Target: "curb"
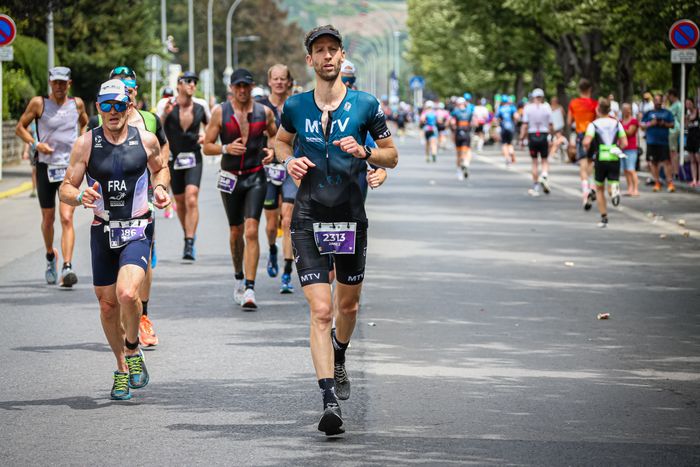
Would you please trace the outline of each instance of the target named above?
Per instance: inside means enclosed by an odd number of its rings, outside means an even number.
[[[32,189],[32,182],[23,182],[22,184],[16,187],[0,192],[0,199],[3,199],[9,197],[28,191]]]

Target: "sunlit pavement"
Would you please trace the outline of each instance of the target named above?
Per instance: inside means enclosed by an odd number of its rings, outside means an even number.
[[[196,264],[181,264],[182,236],[177,219],[157,219],[158,264],[149,310],[162,344],[146,354],[152,382],[127,403],[108,400],[114,362],[101,330],[97,305],[91,286],[87,211],[78,210],[75,268],[81,280],[74,290],[63,291],[44,284],[37,201],[24,195],[1,200],[0,255],[0,457],[3,465],[116,465],[135,460],[146,465],[387,465],[391,464],[560,465],[698,465],[700,461],[700,245],[697,194],[644,194],[638,199],[623,198],[622,209],[611,209],[608,229],[597,229],[598,210],[581,210],[576,168],[567,164],[552,164],[553,194],[536,198],[527,195],[529,156],[519,151],[517,167],[507,170],[493,146],[475,159],[468,181],[457,180],[453,151],[441,152],[436,163],[426,164],[419,140],[410,137],[400,145],[401,159],[384,186],[368,194],[370,227],[367,276],[361,312],[346,364],[353,383],[351,400],[341,403],[348,433],[331,443],[314,428],[322,406],[308,351],[308,311],[301,293],[279,295],[279,278],[267,278],[265,241],[256,286],[260,311],[246,314],[232,300],[233,273],[228,250],[226,218],[214,182],[215,164],[205,165]],[[609,320],[597,320],[599,313],[610,313]]]

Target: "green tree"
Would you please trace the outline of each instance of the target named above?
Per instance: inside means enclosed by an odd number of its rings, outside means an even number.
[[[131,66],[136,72],[138,77],[144,77],[144,62],[146,55],[161,52],[159,36],[158,10],[154,1],[136,2],[136,6],[129,6],[119,2],[95,2],[91,0],[77,0],[55,13],[55,43],[61,59],[60,64],[70,67],[72,71],[74,94],[92,102],[101,82],[107,80],[110,69],[119,65]]]
[[[467,90],[477,90],[486,88],[494,76],[484,57],[484,45],[481,38],[474,30],[464,29],[458,9],[452,0],[408,0],[409,17],[407,23],[411,39],[407,56],[417,73],[425,75],[428,87],[441,96],[460,95]]]

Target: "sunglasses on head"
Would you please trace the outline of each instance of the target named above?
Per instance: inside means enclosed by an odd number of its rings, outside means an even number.
[[[110,112],[113,107],[119,113],[126,111],[128,104],[124,102],[104,102],[99,104],[100,110],[106,113]]]
[[[193,78],[183,78],[178,80],[180,81],[178,82],[185,84],[197,84],[197,80]]]
[[[112,74],[111,72],[112,77],[123,75],[129,77],[135,78],[135,72],[129,67],[125,66],[121,66],[113,69]]]

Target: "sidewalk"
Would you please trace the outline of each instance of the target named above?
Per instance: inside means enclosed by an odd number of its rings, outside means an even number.
[[[32,188],[31,175],[31,166],[29,161],[22,160],[20,163],[8,166],[3,165],[2,172],[2,180],[0,180],[0,199],[6,198],[24,193],[28,193]]]

